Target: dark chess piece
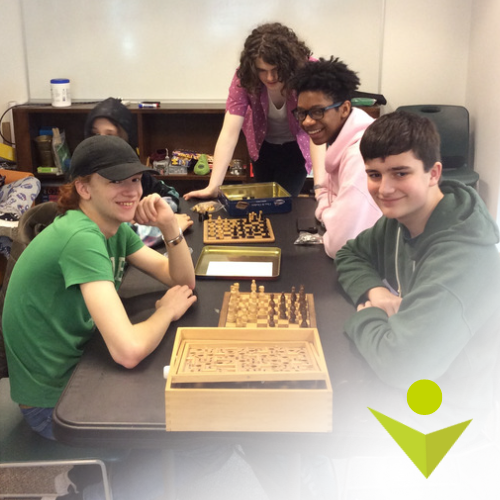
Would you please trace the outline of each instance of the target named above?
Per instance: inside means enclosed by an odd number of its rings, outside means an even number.
[[[271,312],[269,315],[268,326],[270,327],[274,327],[275,325],[274,316]]]
[[[287,319],[286,309],[286,305],[285,304],[281,304],[279,310],[280,311],[279,318],[282,319]]]
[[[296,315],[295,310],[291,309],[290,312],[290,317],[289,319],[290,323],[294,324],[297,323]]]
[[[307,308],[306,304],[304,301],[300,301],[300,299],[296,304],[296,306],[301,315],[302,316],[304,316],[306,314]]]
[[[274,294],[272,293],[271,292],[270,297],[269,306],[272,307],[274,307],[276,305],[274,299]]]
[[[291,292],[290,299],[292,303],[296,303],[295,302],[297,299],[296,290],[295,286],[292,286],[291,288]]]

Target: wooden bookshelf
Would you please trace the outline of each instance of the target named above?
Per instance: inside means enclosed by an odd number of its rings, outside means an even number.
[[[160,149],[167,148],[170,153],[175,150],[188,150],[212,155],[221,129],[225,113],[225,102],[193,102],[189,103],[171,102],[161,104],[160,108],[138,108],[137,103],[129,106],[136,122],[138,142],[141,161],[146,164],[148,156]],[[84,137],[84,127],[87,116],[96,104],[75,104],[66,108],[55,108],[45,103],[38,104],[34,103],[17,107],[12,110],[16,143],[17,162],[19,170],[34,173],[42,182],[50,185],[64,182],[64,177],[51,174],[37,174],[39,160],[35,139],[39,134],[40,129],[57,127],[65,132],[71,154]],[[167,183],[173,186],[182,194],[194,189],[206,187],[210,175],[202,176],[189,173],[185,175],[158,176]],[[244,137],[241,132],[233,157],[241,159],[244,165],[249,165],[250,160]],[[237,176],[227,173],[224,184],[230,184],[251,181],[249,167],[245,174]],[[362,107],[367,113],[376,118],[380,115],[380,106]],[[306,182],[305,191],[310,191],[310,182]]]

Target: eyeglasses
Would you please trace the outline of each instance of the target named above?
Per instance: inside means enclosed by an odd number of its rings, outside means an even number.
[[[345,101],[343,101],[321,108],[314,108],[307,110],[297,108],[293,110],[293,114],[296,119],[300,122],[304,121],[307,116],[309,116],[314,120],[319,120],[323,118],[326,111],[340,107]]]

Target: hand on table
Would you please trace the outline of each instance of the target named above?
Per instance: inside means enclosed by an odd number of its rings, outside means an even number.
[[[193,225],[193,221],[189,215],[187,214],[175,214],[176,219],[178,224],[180,228],[183,232],[187,229]]]
[[[183,199],[188,200],[192,198],[203,198],[201,199],[217,198],[219,188],[217,187],[213,188],[213,187],[208,186],[202,190],[192,191],[185,194],[184,193]]]
[[[177,285],[168,290],[161,299],[157,300],[155,306],[157,310],[165,306],[172,316],[172,321],[175,321],[182,317],[185,312],[198,300],[192,289],[185,285],[181,286]]]

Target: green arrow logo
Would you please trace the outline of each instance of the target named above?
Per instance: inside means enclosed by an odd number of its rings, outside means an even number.
[[[422,433],[372,409],[368,408],[386,430],[427,479],[467,427],[472,420],[464,422],[427,434]],[[421,380],[414,383],[408,391],[408,403],[411,409],[417,413],[427,415],[437,410],[441,404],[442,396],[439,386],[430,380]]]

